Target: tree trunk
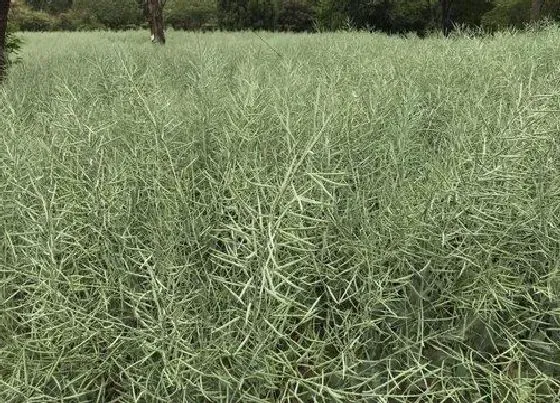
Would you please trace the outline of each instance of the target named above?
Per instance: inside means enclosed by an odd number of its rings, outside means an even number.
[[[0,0],[0,81],[4,79],[6,74],[7,63],[6,42],[6,38],[8,18],[8,13],[10,4],[10,0]]]
[[[151,36],[152,42],[161,44],[165,44],[164,20],[163,17],[163,9],[166,0],[147,0],[147,4],[151,31]]]
[[[440,3],[441,3],[442,21],[442,30],[445,36],[447,36],[452,32],[453,28],[453,22],[451,16],[451,9],[453,0],[441,0]]]
[[[530,19],[532,23],[534,23],[540,20],[541,15],[541,11],[544,1],[545,0],[531,0],[531,4]]]

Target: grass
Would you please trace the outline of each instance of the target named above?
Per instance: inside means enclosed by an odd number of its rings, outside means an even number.
[[[0,95],[0,402],[557,402],[560,383],[560,70],[557,57],[560,29],[552,27],[543,32],[472,39],[400,39],[362,33],[307,35],[263,34],[280,57],[253,34],[170,34],[167,47],[153,47],[145,33],[24,34],[23,62],[13,67]]]

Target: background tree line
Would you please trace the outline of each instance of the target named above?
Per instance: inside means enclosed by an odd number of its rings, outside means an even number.
[[[348,28],[367,29],[392,33],[415,32],[422,34],[441,27],[442,22],[450,28],[454,25],[482,26],[489,31],[509,26],[523,27],[535,12],[554,20],[560,20],[560,0],[168,0],[164,12],[167,25],[176,29],[195,30],[210,30],[217,29],[238,30],[251,29],[298,32],[319,30],[328,31]],[[133,29],[147,26],[142,0],[17,0],[13,2],[9,20],[14,30],[34,31],[112,29]]]

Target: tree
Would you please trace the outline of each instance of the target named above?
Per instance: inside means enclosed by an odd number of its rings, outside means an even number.
[[[86,14],[105,26],[111,29],[120,29],[127,28],[131,26],[136,26],[142,19],[141,13],[137,6],[137,0],[73,0],[73,9],[82,11]]]
[[[494,30],[499,30],[508,27],[515,27],[518,29],[524,29],[529,22],[535,23],[545,17],[553,20],[560,21],[560,0],[494,0],[489,11],[483,14],[481,22],[485,29]]]
[[[73,0],[26,0],[25,3],[29,6],[35,10],[48,12],[51,13],[59,13],[67,11],[72,7]]]
[[[300,0],[283,0],[281,9],[278,13],[276,25],[282,31],[308,32],[313,30],[313,28],[315,17],[314,11],[311,5],[308,1]]]
[[[442,30],[445,36],[449,35],[453,29],[453,21],[451,16],[453,0],[441,0],[442,25]]]
[[[216,24],[217,16],[217,4],[216,0],[167,0],[164,16],[166,24],[170,25],[175,29],[200,29],[206,26],[212,26]]]
[[[149,23],[150,25],[152,42],[154,43],[165,44],[165,29],[164,24],[163,9],[167,0],[147,0],[147,8]]]
[[[531,4],[530,19],[532,23],[536,22],[540,19],[542,7],[544,2],[544,0],[531,0]]]
[[[0,81],[4,79],[6,74],[7,60],[6,43],[6,39],[8,20],[8,14],[11,0],[0,0]]]

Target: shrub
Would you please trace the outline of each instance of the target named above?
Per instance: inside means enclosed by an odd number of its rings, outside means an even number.
[[[482,25],[487,29],[495,31],[509,27],[514,27],[518,29],[522,29],[527,27],[530,20],[530,0],[499,0],[494,8],[482,17]],[[541,14],[542,18],[542,22],[536,25],[546,26],[555,20],[560,19],[560,2],[549,0],[544,2]]]
[[[166,22],[175,29],[185,30],[202,29],[203,26],[216,24],[217,20],[217,9],[215,1],[207,1],[203,0],[199,1],[175,0],[169,2],[164,10],[165,14]]]
[[[51,31],[57,26],[57,18],[46,13],[33,10],[27,6],[18,3],[17,6],[13,7],[10,12],[11,13],[10,17],[11,24],[21,31]]]
[[[52,14],[56,14],[61,13],[67,11],[71,8],[72,4],[72,0],[25,0],[26,5],[27,5],[34,10],[39,11],[43,11]]]
[[[202,29],[202,26],[213,25],[217,23],[217,6],[215,0],[199,0],[195,1],[187,0],[172,0],[167,3],[164,10],[166,22],[175,29],[180,30]]]
[[[59,14],[58,19],[58,29],[62,31],[77,31],[79,26],[83,24],[85,19],[89,17],[87,14],[75,9],[71,9],[66,12]]]
[[[93,25],[101,24],[111,29],[116,30],[125,29],[127,26],[139,24],[143,19],[141,10],[136,0],[121,0],[117,1],[111,0],[75,0],[73,9],[84,14],[88,14],[94,23]],[[85,25],[90,26],[92,22],[89,22]]]
[[[317,4],[315,7],[315,15],[316,13],[315,22],[316,30],[321,31],[333,31],[341,29],[344,27],[348,16],[344,9],[344,6],[342,6],[334,0],[318,0]]]
[[[15,34],[12,27],[9,27],[9,31],[7,32],[5,49],[8,59],[8,66],[9,66],[22,60],[17,56],[20,52],[23,41],[17,36]]]
[[[278,23],[280,30],[287,31],[293,31],[297,32],[312,31],[315,18],[315,14],[313,9],[309,3],[301,0],[285,0],[278,18]]]

